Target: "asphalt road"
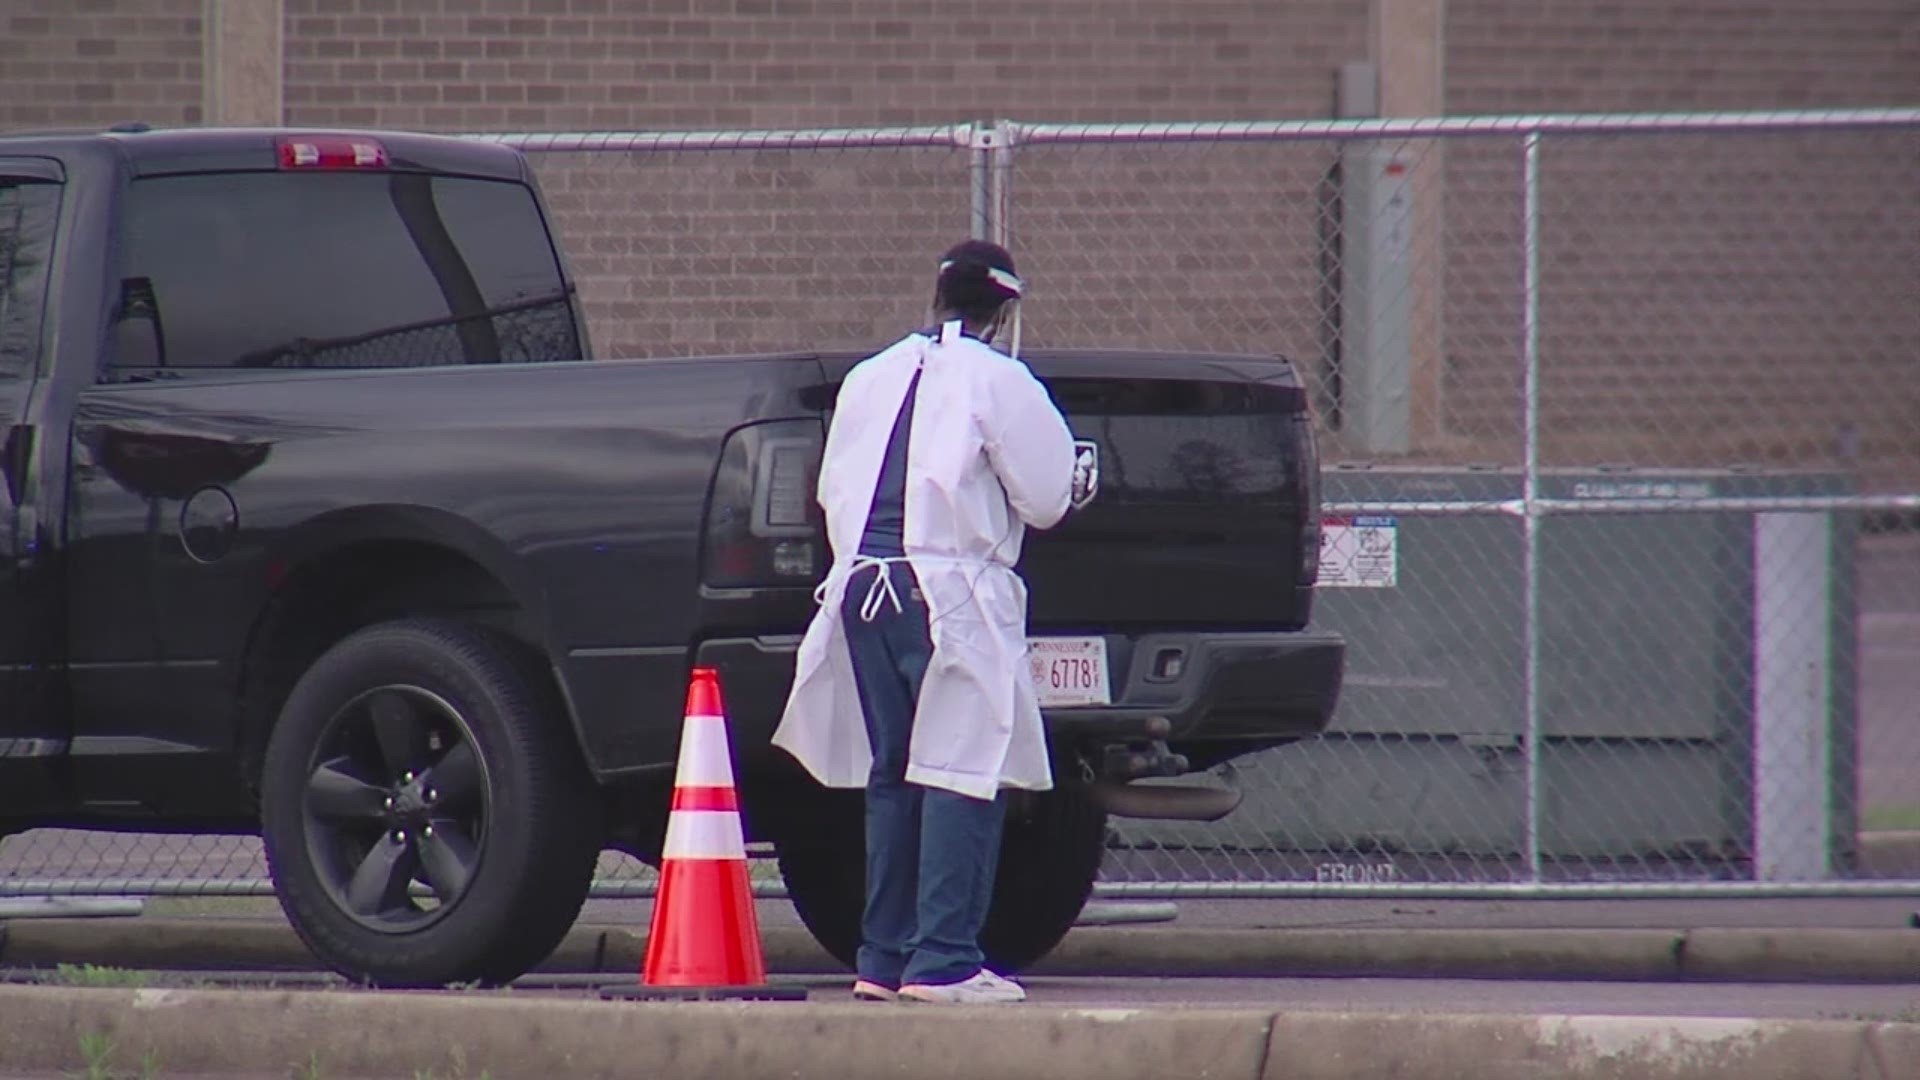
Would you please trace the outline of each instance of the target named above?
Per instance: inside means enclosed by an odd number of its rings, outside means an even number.
[[[1050,1007],[1125,1008],[1259,1007],[1298,1011],[1776,1017],[1812,1019],[1881,1019],[1920,1022],[1920,980],[1912,985],[1713,984],[1412,979],[1192,978],[1096,978],[1035,976],[1023,978],[1031,1004]],[[354,992],[331,975],[184,973],[150,973],[145,984],[152,987],[291,988]],[[527,977],[507,992],[516,995],[595,997],[598,987],[623,981],[616,975]],[[849,978],[822,976],[773,976],[776,985],[806,987],[809,1002],[851,1003]],[[51,973],[0,970],[0,981],[47,981]],[[446,991],[451,994],[500,991]]]
[[[1920,1020],[1920,982],[1910,986],[1815,986],[1764,984],[1703,984],[1373,979],[1035,979],[1027,980],[1032,1001],[1063,1005],[1218,1006],[1254,1005],[1299,1010],[1477,1013],[1874,1018]]]
[[[1034,977],[1023,980],[1033,1003],[1058,1006],[1170,1008],[1256,1006],[1294,1010],[1459,1013],[1575,1014],[1920,1019],[1920,982],[1910,986],[1811,986],[1768,984],[1685,984],[1385,979],[1115,979]],[[831,1001],[843,995],[843,981],[811,980],[810,997]]]

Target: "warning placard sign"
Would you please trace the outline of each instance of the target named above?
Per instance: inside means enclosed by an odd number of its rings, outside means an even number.
[[[1397,585],[1397,520],[1390,516],[1339,516],[1323,518],[1318,586],[1324,587],[1391,588]]]

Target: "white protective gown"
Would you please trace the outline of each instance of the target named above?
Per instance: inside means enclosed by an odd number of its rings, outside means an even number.
[[[959,333],[959,323],[947,323],[937,341],[915,333],[853,368],[842,387],[827,439],[818,492],[835,561],[816,595],[819,607],[798,650],[794,683],[773,744],[794,755],[819,782],[830,787],[865,787],[872,757],[840,614],[850,571],[869,560],[857,554],[893,425],[916,368],[922,370],[907,456],[903,549],[926,598],[933,647],[909,744],[906,780],[988,800],[1002,787],[1042,790],[1053,786],[1042,721],[1027,661],[1025,584],[1014,570],[1026,527],[1049,528],[1069,509],[1074,460],[1072,435],[1050,396],[1024,364]],[[886,603],[884,592],[875,592],[869,603]],[[905,573],[889,579],[905,588]]]

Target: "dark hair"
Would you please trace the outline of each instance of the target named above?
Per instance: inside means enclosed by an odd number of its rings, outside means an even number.
[[[935,308],[953,312],[969,323],[984,323],[992,319],[1004,303],[1020,296],[1016,270],[1010,253],[999,245],[981,240],[969,240],[953,246],[941,258],[941,268],[936,279]]]

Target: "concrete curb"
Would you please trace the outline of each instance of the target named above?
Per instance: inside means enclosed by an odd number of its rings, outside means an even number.
[[[1879,879],[1911,879],[1920,876],[1920,831],[1889,831],[1862,832],[1857,835],[1858,853],[1857,872],[1861,877]]]
[[[1920,983],[1920,933],[1910,930],[1806,929],[1507,929],[1296,930],[1156,927],[1078,928],[1031,973],[1070,976],[1333,976],[1734,982]],[[274,920],[145,918],[136,920],[36,919],[0,925],[0,967],[52,967],[63,963],[166,970],[313,971],[316,961],[286,923]],[[636,927],[580,925],[536,973],[637,973],[644,957],[645,933]],[[769,971],[785,974],[835,974],[844,971],[802,928],[764,927],[761,935]]]
[[[1472,1077],[1476,1080],[1619,1080],[1714,1080],[1718,1078],[1892,1080],[1920,1075],[1920,1025],[1880,1022],[1594,1016],[1488,1016],[1298,1013],[1277,1015],[1271,1037],[1272,1055],[1266,1076],[1274,1080],[1346,1080],[1358,1076],[1390,1076],[1413,1080]],[[1284,1056],[1284,1069],[1273,1065]]]
[[[1920,932],[1825,929],[1760,929],[1734,930],[1701,928],[1687,934],[1682,967],[1691,977],[1714,981],[1751,981],[1762,982],[1817,981],[1808,977],[1814,973],[1829,972],[1828,981],[1843,981],[1830,974],[1844,971],[1845,981],[1867,983],[1920,983]]]
[[[1075,931],[1033,970],[1037,974],[1093,974],[1123,976],[1336,976],[1618,980],[1660,981],[1685,977],[1677,962],[1677,934],[1655,930],[1304,930],[1171,928],[1162,930],[1124,930],[1098,934]]]
[[[1568,1016],[1535,1017],[1365,1013],[1288,1013],[1242,1009],[941,1008],[844,1004],[632,1003],[518,998],[514,995],[120,990],[0,986],[0,1070],[51,1072],[85,1066],[82,1038],[102,1038],[113,1046],[112,1066],[126,1068],[150,1059],[161,1076],[312,1075],[328,1078],[405,1075],[614,1077],[642,1074],[750,1079],[819,1076],[974,1080],[978,1077],[1123,1080],[1176,1075],[1228,1080],[1333,1080],[1359,1076],[1502,1080],[1641,1078],[1645,1080],[1907,1080],[1920,1073],[1920,1025],[1869,1022]]]

